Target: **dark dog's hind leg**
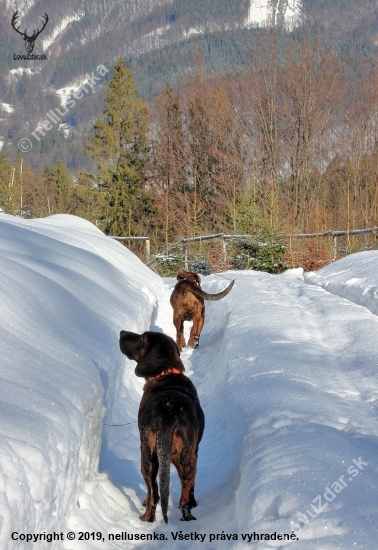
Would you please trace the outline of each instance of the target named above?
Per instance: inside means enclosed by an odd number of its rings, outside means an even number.
[[[151,522],[155,521],[156,506],[159,500],[158,486],[156,480],[159,466],[156,454],[152,454],[147,444],[142,443],[141,448],[142,453],[141,460],[141,471],[147,486],[147,496],[142,504],[147,507],[145,513],[139,516],[141,520]]]
[[[189,502],[188,504],[190,508],[193,508],[197,506],[197,504],[196,500],[194,496],[194,484],[190,490],[189,497]]]
[[[196,506],[196,502],[194,496],[194,484],[196,472],[197,453],[196,452],[196,443],[192,438],[188,438],[188,440],[182,442],[181,453],[172,454],[172,460],[177,470],[180,480],[182,488],[181,496],[179,506],[182,513],[182,521],[197,520],[191,513],[191,508]]]
[[[193,516],[189,505],[184,505],[186,506],[181,507],[182,516],[181,521],[187,521],[196,520],[196,517]]]

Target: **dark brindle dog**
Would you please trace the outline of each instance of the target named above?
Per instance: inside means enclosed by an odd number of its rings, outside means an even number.
[[[173,310],[173,322],[176,329],[176,341],[180,352],[185,345],[184,328],[184,321],[193,321],[193,324],[188,342],[188,346],[195,348],[198,347],[200,335],[204,324],[205,314],[205,309],[204,300],[219,300],[228,294],[234,285],[234,280],[222,292],[215,294],[209,294],[203,291],[200,285],[201,279],[197,273],[181,270],[176,277],[178,281],[171,295],[170,300]]]
[[[155,520],[156,507],[159,500],[158,486],[156,480],[159,471],[159,478],[161,505],[164,521],[168,522],[167,512],[169,495],[170,467],[171,462],[175,465],[181,482],[182,490],[179,504],[182,514],[182,520],[187,521],[196,519],[191,512],[191,508],[195,507],[194,488],[198,450],[198,446],[203,434],[205,421],[196,390],[189,378],[184,375],[185,368],[180,358],[178,349],[173,339],[161,333],[147,332],[141,335],[125,331],[120,331],[120,349],[128,358],[138,362],[134,373],[139,377],[143,377],[146,381],[138,415],[138,421],[141,443],[141,471],[147,486],[147,497],[143,503],[146,507],[145,513],[140,516],[141,520],[151,522]]]

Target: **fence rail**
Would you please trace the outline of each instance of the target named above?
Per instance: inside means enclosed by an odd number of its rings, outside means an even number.
[[[217,233],[217,234],[183,238],[179,239],[176,243],[169,245],[167,249],[167,254],[173,250],[181,247],[183,251],[183,257],[185,269],[188,269],[188,244],[194,242],[199,242],[217,239],[222,239],[222,243],[223,257],[226,262],[227,256],[226,241],[230,239],[247,238],[255,237],[250,234],[229,234]],[[372,228],[368,228],[356,230],[338,230],[334,231],[330,230],[324,232],[307,234],[303,233],[297,234],[288,234],[283,236],[289,239],[291,249],[291,240],[299,238],[332,237],[332,261],[335,261],[337,256],[337,238],[341,236],[346,236],[378,232],[378,226]],[[113,239],[121,241],[145,241],[145,259],[146,265],[150,265],[156,261],[156,257],[150,258],[150,237],[123,237],[111,236]]]
[[[290,240],[291,245],[291,238],[302,238],[321,237],[325,237],[332,236],[332,262],[336,261],[337,255],[337,237],[339,236],[364,234],[369,233],[373,233],[378,231],[378,227],[374,227],[372,228],[367,228],[359,230],[338,230],[334,231],[330,230],[322,233],[304,234],[290,234],[286,235]]]

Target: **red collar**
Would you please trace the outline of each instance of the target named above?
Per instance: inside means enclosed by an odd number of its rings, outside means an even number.
[[[155,376],[148,377],[147,380],[153,380],[168,374],[182,374],[182,373],[179,369],[175,368],[167,368],[159,374]]]

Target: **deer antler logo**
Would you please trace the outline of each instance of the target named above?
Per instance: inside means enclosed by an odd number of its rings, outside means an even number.
[[[39,30],[33,30],[33,34],[30,36],[27,35],[27,29],[23,32],[19,32],[20,24],[16,29],[17,19],[19,19],[18,10],[13,15],[11,23],[14,30],[20,34],[25,42],[25,47],[28,54],[32,53],[36,40],[39,35],[44,29],[49,19],[46,13],[44,15],[44,20],[42,28]]]

